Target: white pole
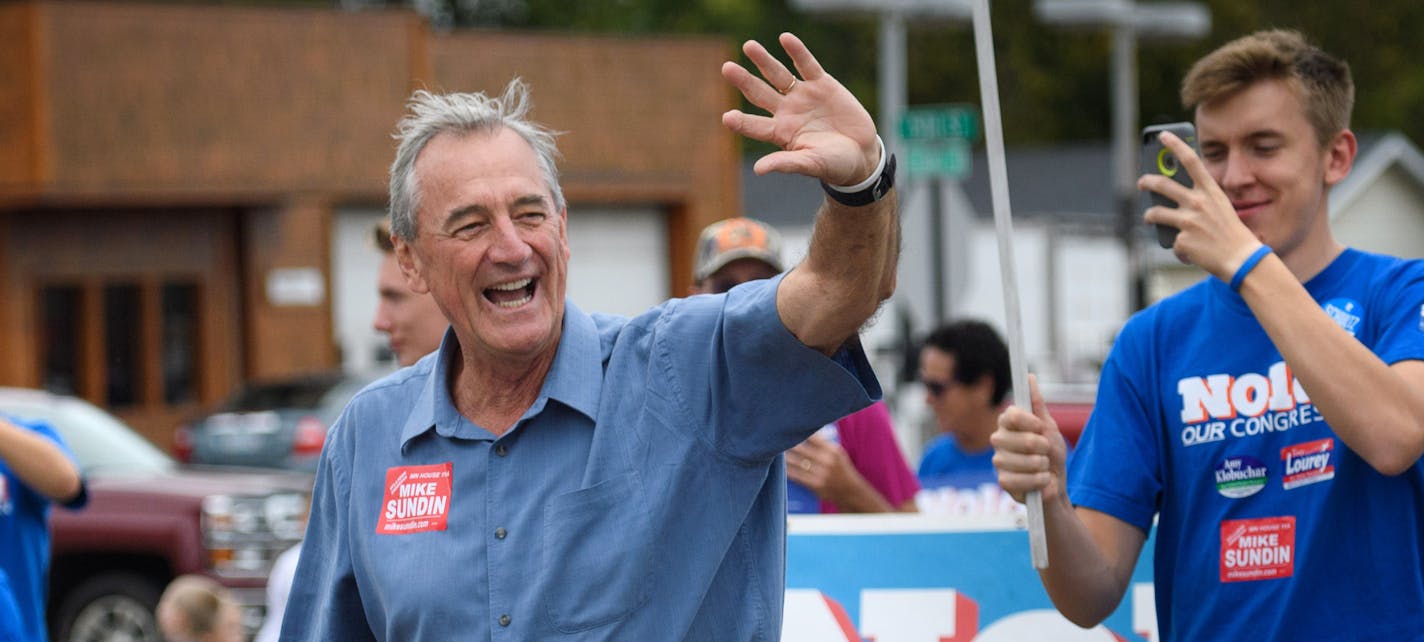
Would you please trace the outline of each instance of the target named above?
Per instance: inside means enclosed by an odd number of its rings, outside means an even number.
[[[1002,279],[1003,296],[1006,308],[1007,338],[1010,354],[1014,404],[1023,409],[1030,409],[1031,405],[1023,343],[1023,334],[1013,248],[1013,236],[1001,118],[988,0],[976,0],[973,9],[973,22],[982,101],[985,139]],[[1048,567],[1048,553],[1043,521],[1042,493],[1033,490],[1026,498],[1031,557],[1034,568],[1043,569]]]

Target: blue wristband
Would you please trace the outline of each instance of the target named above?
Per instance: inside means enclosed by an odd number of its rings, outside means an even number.
[[[1273,251],[1269,246],[1263,244],[1248,257],[1238,269],[1233,276],[1229,283],[1230,287],[1233,292],[1239,292],[1241,285],[1245,278],[1259,263],[1264,257]]]

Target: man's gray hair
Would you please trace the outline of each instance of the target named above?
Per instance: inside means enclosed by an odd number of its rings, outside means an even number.
[[[556,211],[561,211],[565,204],[559,183],[556,160],[559,155],[555,140],[558,133],[526,119],[530,104],[528,86],[517,76],[507,86],[502,96],[493,99],[482,93],[434,94],[424,90],[416,91],[407,103],[408,114],[398,123],[395,138],[400,141],[390,172],[390,194],[389,209],[392,233],[406,241],[413,241],[416,233],[416,214],[420,205],[419,187],[414,168],[417,157],[429,141],[439,134],[448,132],[462,135],[472,133],[494,134],[501,128],[508,128],[524,139],[533,149],[543,177],[553,198]]]

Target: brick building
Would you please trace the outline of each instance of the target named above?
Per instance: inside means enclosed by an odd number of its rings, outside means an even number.
[[[0,301],[0,384],[68,390],[115,411],[163,447],[179,417],[223,397],[243,381],[328,369],[342,362],[333,329],[333,221],[342,210],[381,211],[394,144],[390,135],[411,89],[499,91],[513,75],[533,85],[536,119],[561,131],[563,184],[572,212],[633,207],[657,213],[666,236],[658,266],[670,295],[687,291],[695,235],[704,224],[736,213],[739,205],[738,141],[720,125],[720,114],[737,103],[716,70],[736,52],[727,41],[710,38],[619,38],[563,35],[432,31],[416,14],[400,11],[345,12],[321,9],[33,0],[0,4]]]

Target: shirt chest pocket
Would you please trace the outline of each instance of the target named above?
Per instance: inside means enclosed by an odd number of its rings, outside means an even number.
[[[648,600],[652,568],[651,533],[647,499],[639,475],[628,473],[581,490],[553,497],[545,506],[542,542],[543,547],[539,581],[552,625],[563,634],[584,631],[622,620]]]

